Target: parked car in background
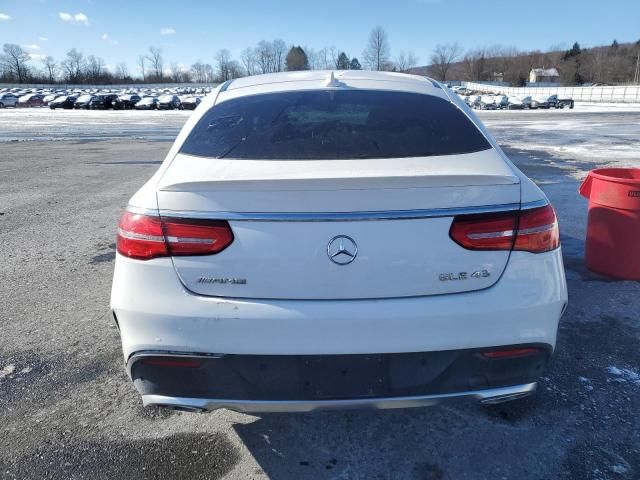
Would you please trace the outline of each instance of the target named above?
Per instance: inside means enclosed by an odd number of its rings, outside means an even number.
[[[473,94],[468,96],[467,96],[464,101],[471,108],[476,108],[479,104],[481,97],[480,95]]]
[[[117,227],[117,247],[110,308],[119,329],[127,372],[145,404],[197,411],[225,408],[243,411],[307,411],[325,408],[401,408],[464,398],[490,404],[521,398],[533,393],[555,349],[558,323],[567,305],[567,292],[556,213],[543,192],[507,159],[485,128],[454,93],[412,75],[346,71],[328,76],[323,72],[287,72],[236,79],[203,102],[176,140],[159,171],[131,199]]]
[[[562,109],[566,107],[570,108],[570,109],[574,108],[574,100],[570,97],[567,96],[551,95],[547,100],[549,104],[550,108]]]
[[[522,103],[524,108],[527,109],[531,108],[532,97],[530,96],[525,96],[527,95],[519,97]]]
[[[145,97],[135,104],[135,109],[138,110],[153,110],[157,108],[158,102],[158,98],[156,97]]]
[[[497,109],[496,103],[493,96],[489,95],[482,95],[476,107],[482,110],[493,110]]]
[[[97,95],[93,97],[89,103],[89,107],[92,109],[109,109],[114,108],[114,101],[116,101],[119,95],[116,94],[100,94],[102,95]]]
[[[0,108],[13,107],[17,107],[18,100],[17,96],[10,92],[5,92],[1,94],[0,95]]]
[[[202,100],[201,98],[196,96],[197,97],[188,97],[186,98],[182,101],[182,105],[183,109],[190,110],[195,110]]]
[[[530,106],[531,109],[549,109],[550,107],[548,100],[548,97],[541,96],[537,96],[532,98]]]
[[[113,108],[118,110],[123,109],[133,109],[137,103],[142,99],[138,94],[125,94],[119,96],[113,103]]]
[[[499,95],[494,95],[493,98],[497,108],[499,109],[503,109],[507,108],[508,104],[508,98],[506,95],[498,94]]]
[[[522,101],[519,97],[513,96],[509,96],[511,97],[508,97],[507,109],[511,110],[516,109],[525,109],[524,105]]]
[[[181,108],[181,101],[177,95],[166,95],[159,98],[157,106],[158,110],[172,110]]]
[[[94,98],[94,95],[88,94],[84,94],[77,98],[76,102],[74,104],[73,108],[76,109],[89,109],[91,100]]]
[[[54,100],[49,102],[49,108],[52,109],[60,108],[67,109],[72,109],[76,101],[77,97],[73,95],[64,95],[59,97]]]
[[[56,100],[54,99],[60,96],[60,95],[56,93],[52,93],[54,94],[49,94],[44,97],[43,100],[43,106],[48,106],[51,101]]]
[[[18,100],[18,107],[39,107],[43,106],[44,95],[36,93],[32,93],[22,96]]]

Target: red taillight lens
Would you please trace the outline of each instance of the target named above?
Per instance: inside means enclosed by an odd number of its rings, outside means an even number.
[[[556,249],[560,246],[559,229],[554,209],[550,204],[544,207],[521,211],[518,229],[518,234],[515,242],[514,249],[536,253],[544,252]]]
[[[493,214],[464,215],[456,217],[453,222],[450,231],[451,238],[464,248],[474,250],[518,250],[539,253],[548,251],[558,248],[560,244],[558,226],[554,210],[550,204],[543,207],[527,210]]]
[[[174,218],[159,218],[125,211],[120,220],[117,239],[117,249],[120,254],[132,258],[143,260],[159,257],[170,256],[197,255],[208,255],[218,253],[230,245],[233,241],[233,234],[227,221]]]
[[[511,250],[514,240],[515,233],[517,228],[517,212],[507,212],[507,213],[467,215],[459,216],[455,218],[450,230],[450,235],[452,239],[465,248],[475,250]]]
[[[130,212],[126,212],[121,216],[118,229],[117,242],[117,251],[121,254],[128,257],[143,260],[169,255],[164,240],[161,222],[159,218]]]
[[[168,218],[163,218],[162,223],[165,237],[170,255],[174,256],[185,255],[206,255],[218,253],[223,250],[231,244],[234,238],[230,226],[226,221],[212,220],[203,220]]]

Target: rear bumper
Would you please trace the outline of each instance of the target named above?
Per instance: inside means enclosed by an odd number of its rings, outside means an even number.
[[[128,363],[130,376],[146,404],[172,405],[209,410],[222,407],[245,411],[271,411],[312,410],[322,408],[389,408],[416,405],[427,405],[452,398],[471,397],[486,402],[506,401],[529,392],[548,364],[551,348],[545,345],[533,345],[525,349],[518,345],[515,356],[505,357],[505,347],[496,350],[503,356],[495,358],[496,349],[475,350],[361,355],[180,355],[157,352],[144,352],[132,356]]]
[[[514,400],[528,396],[535,392],[537,386],[536,382],[514,386],[466,392],[403,397],[354,399],[312,401],[266,401],[215,399],[176,397],[157,395],[142,395],[143,406],[153,405],[172,408],[185,411],[202,412],[225,408],[236,411],[250,413],[283,412],[309,412],[319,410],[368,409],[378,410],[382,409],[405,408],[430,406],[461,399],[472,399],[484,404],[494,404]]]
[[[559,250],[540,254],[513,251],[501,279],[491,288],[466,293],[397,299],[317,301],[284,300],[260,301],[217,298],[195,295],[185,289],[178,279],[170,258],[159,258],[147,262],[129,259],[117,254],[110,307],[118,318],[125,361],[134,353],[143,351],[198,352],[257,355],[313,355],[424,352],[467,349],[519,344],[543,344],[555,347],[558,322],[568,299],[561,252]]]

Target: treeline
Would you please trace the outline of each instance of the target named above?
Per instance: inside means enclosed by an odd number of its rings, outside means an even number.
[[[362,69],[407,72],[431,76],[439,80],[502,81],[518,86],[526,84],[532,68],[557,68],[563,85],[579,85],[587,83],[613,84],[640,83],[640,42],[619,44],[615,39],[611,45],[584,49],[576,42],[569,51],[554,47],[547,52],[523,52],[514,48],[498,46],[477,48],[465,52],[458,43],[436,45],[430,57],[430,66],[416,67],[417,59],[413,52],[402,52],[392,55],[388,35],[379,25],[372,30],[360,59],[332,46],[319,49],[288,44],[282,40],[260,41],[256,46],[244,49],[237,59],[226,49],[217,50],[210,62],[199,60],[189,66],[174,61],[166,62],[161,48],[152,46],[137,58],[136,73],[131,74],[125,62],[108,69],[102,57],[85,54],[77,49],[71,49],[62,60],[48,56],[37,60],[17,44],[4,44],[0,60],[0,82],[15,83],[53,83],[90,84],[157,83],[214,83],[249,75],[295,70]]]
[[[582,49],[577,41],[569,51],[554,47],[547,52],[536,51],[523,52],[516,49],[497,46],[486,48],[479,48],[464,52],[458,44],[437,45],[432,53],[430,66],[412,68],[413,73],[428,75],[440,80],[495,81],[503,81],[515,86],[523,86],[529,79],[529,74],[532,68],[556,68],[560,76],[560,81],[563,85],[604,84],[618,85],[640,82],[640,42],[621,44],[614,40],[611,45]]]
[[[387,35],[383,28],[377,26],[371,32],[368,42],[360,60],[333,46],[319,49],[288,44],[282,40],[261,41],[254,47],[244,49],[236,60],[227,49],[221,49],[214,54],[211,63],[198,60],[190,66],[177,62],[166,62],[161,48],[152,46],[136,59],[137,72],[133,76],[125,63],[119,63],[113,69],[108,68],[103,58],[93,55],[87,55],[75,48],[68,51],[64,59],[58,60],[50,56],[35,60],[22,46],[14,44],[4,44],[0,60],[0,82],[15,83],[119,84],[134,83],[184,83],[188,82],[207,83],[223,82],[232,78],[274,72],[305,70],[350,69],[359,70],[363,68],[378,70],[407,71],[418,63],[413,52],[400,52],[396,57],[392,57]]]

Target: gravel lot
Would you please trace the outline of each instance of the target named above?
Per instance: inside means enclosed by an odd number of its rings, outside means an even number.
[[[613,282],[585,270],[583,260],[586,203],[575,191],[588,169],[603,165],[640,165],[640,111],[582,112],[579,105],[574,111],[520,112],[482,112],[482,117],[517,165],[541,185],[558,210],[571,304],[561,323],[556,357],[536,396],[523,401],[488,408],[473,404],[455,404],[431,408],[373,412],[326,412],[310,414],[249,416],[226,411],[203,415],[144,409],[123,368],[118,334],[108,315],[116,222],[129,197],[156,170],[188,112],[77,112],[38,110],[0,112],[0,364],[0,479],[130,479],[300,478],[339,479],[403,478],[428,479],[636,479],[640,477],[640,282]]]

